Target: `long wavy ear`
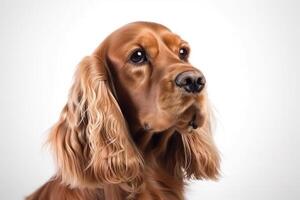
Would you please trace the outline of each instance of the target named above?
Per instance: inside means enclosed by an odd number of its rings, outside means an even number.
[[[50,133],[49,142],[55,153],[59,170],[59,174],[63,182],[72,186],[76,185],[92,187],[100,186],[104,183],[114,184],[127,182],[132,190],[138,186],[141,181],[141,170],[143,166],[143,161],[129,134],[125,119],[111,90],[109,79],[109,73],[105,61],[101,60],[95,56],[90,56],[84,58],[79,65],[75,76],[75,80],[70,92],[68,101],[63,110],[59,120]]]
[[[182,174],[182,170],[184,170],[184,174],[186,178],[205,179],[211,179],[216,180],[219,174],[220,160],[219,154],[214,142],[212,134],[211,122],[212,118],[212,114],[207,100],[207,96],[208,95],[204,94],[199,97],[198,104],[199,102],[200,113],[197,115],[199,128],[195,129],[191,129],[189,132],[186,128],[179,132],[181,133],[176,133],[170,138],[168,151],[174,153],[175,159],[167,164],[174,170],[175,175],[179,176]],[[191,118],[190,114],[188,119],[184,119],[182,122],[186,125]]]

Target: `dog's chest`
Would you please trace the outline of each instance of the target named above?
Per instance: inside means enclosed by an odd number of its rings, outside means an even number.
[[[169,175],[163,168],[159,167],[146,167],[145,174],[145,184],[142,190],[144,190],[137,197],[136,199],[141,200],[183,200],[183,185],[184,187],[183,181],[175,178]]]

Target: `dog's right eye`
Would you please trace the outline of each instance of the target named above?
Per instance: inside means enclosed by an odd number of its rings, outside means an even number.
[[[135,64],[145,64],[143,63],[147,62],[147,58],[146,53],[143,49],[140,48],[136,50],[131,54],[130,59],[130,61]]]

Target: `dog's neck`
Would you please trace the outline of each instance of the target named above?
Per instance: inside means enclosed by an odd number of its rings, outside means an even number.
[[[146,163],[144,171],[144,191],[140,194],[146,195],[148,194],[151,198],[155,197],[155,199],[176,199],[180,200],[183,199],[183,193],[184,185],[183,174],[174,174],[174,172],[166,162],[166,156],[171,156],[169,143],[172,139],[177,133],[173,127],[169,129],[159,133],[148,132],[143,129],[141,129],[133,135],[133,139],[144,158],[145,163]],[[147,199],[148,196],[138,197],[137,199]]]
[[[143,128],[139,128],[132,136],[135,143],[143,155],[147,157],[149,153],[159,156],[165,153],[167,149],[168,143],[172,135],[176,133],[175,128],[173,128],[173,127],[161,132],[154,132],[148,131]]]

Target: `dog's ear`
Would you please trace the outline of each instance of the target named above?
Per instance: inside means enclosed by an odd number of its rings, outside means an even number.
[[[169,168],[174,170],[174,175],[181,176],[183,170],[186,178],[205,179],[211,179],[216,180],[219,175],[220,159],[219,154],[214,142],[212,134],[211,122],[212,118],[212,113],[207,99],[207,95],[204,90],[203,94],[198,99],[198,104],[200,111],[197,115],[199,128],[189,130],[186,128],[181,130],[180,133],[176,133],[170,138],[168,150],[170,154],[173,154],[175,158],[171,161],[169,160],[167,164]],[[188,120],[184,119],[185,128],[188,121],[192,118],[188,118]]]
[[[114,184],[128,182],[131,188],[137,187],[141,181],[141,171],[143,167],[143,160],[138,150],[131,139],[126,123],[111,87],[107,63],[102,59],[92,55],[83,59],[79,65],[75,77],[74,83],[70,91],[69,98],[62,112],[59,120],[50,132],[49,142],[55,153],[59,169],[59,173],[64,183],[72,185],[78,185],[92,187],[96,187],[105,183]]]

